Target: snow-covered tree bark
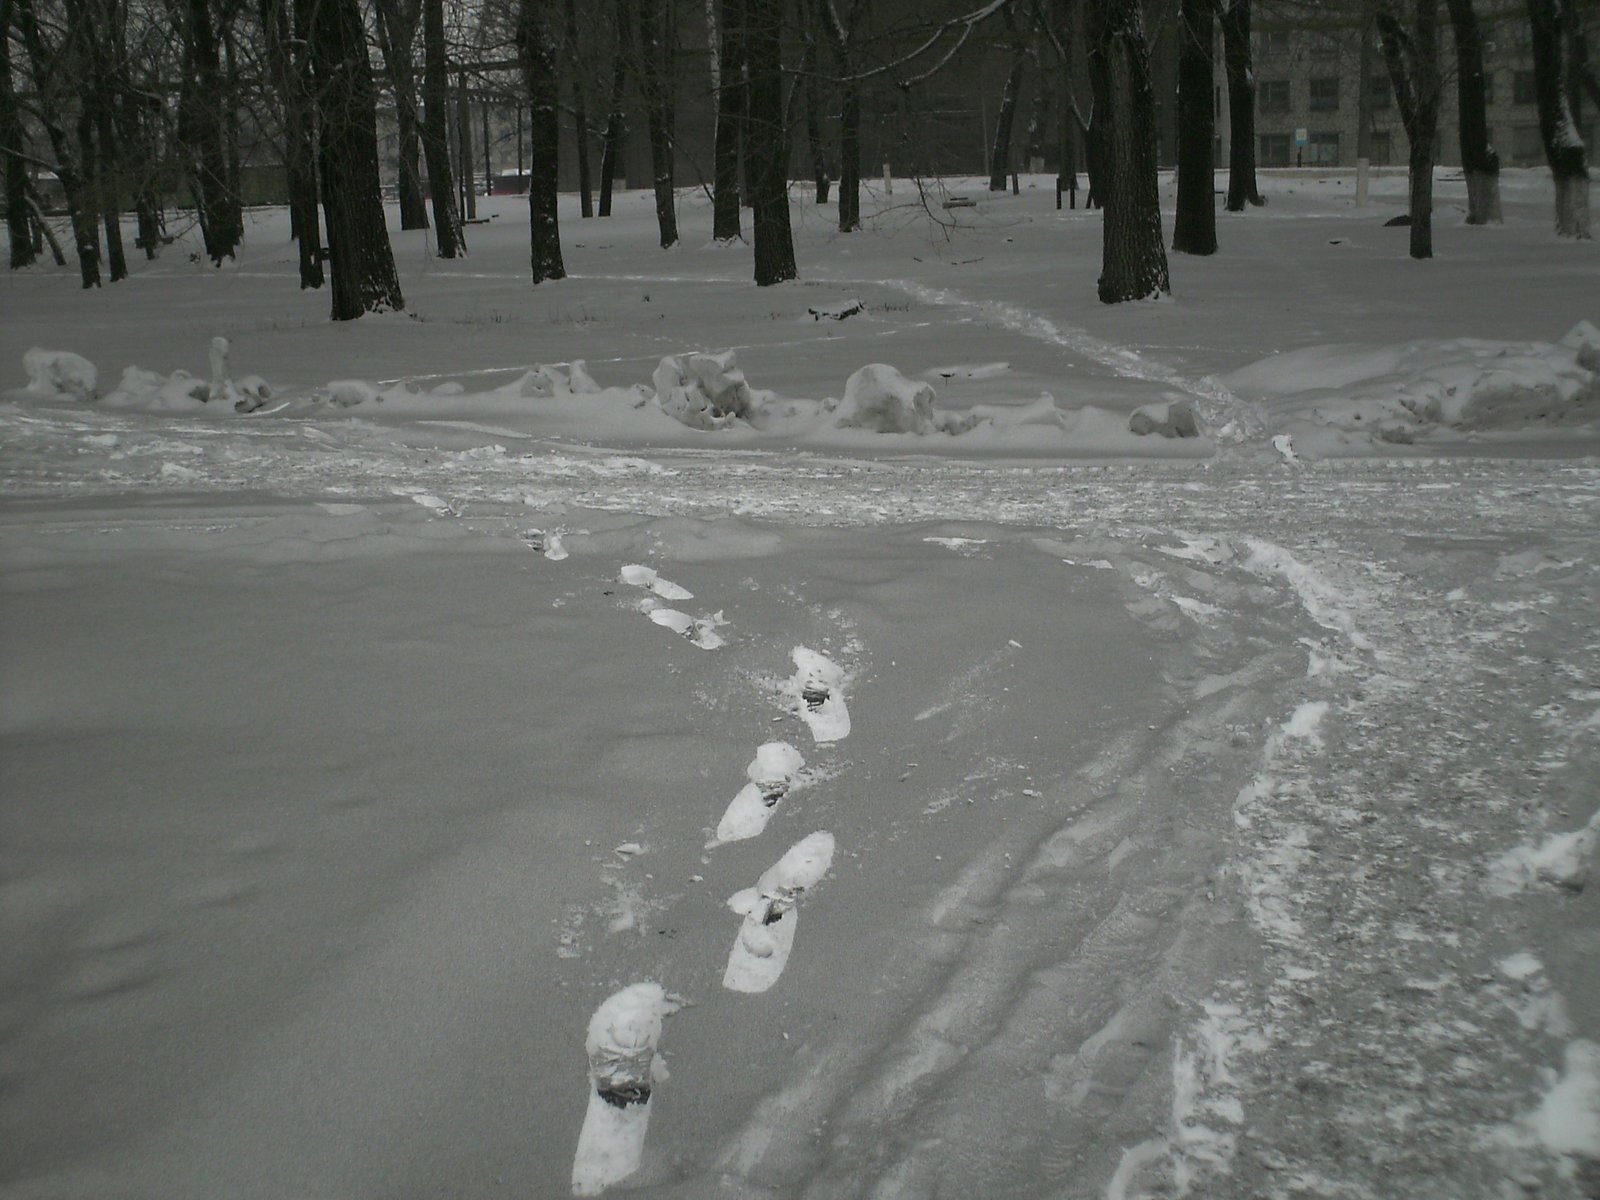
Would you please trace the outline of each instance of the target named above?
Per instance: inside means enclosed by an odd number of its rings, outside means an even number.
[[[1090,0],[1089,67],[1095,95],[1094,128],[1098,133],[1105,184],[1102,271],[1098,285],[1099,299],[1106,303],[1155,298],[1171,291],[1161,224],[1157,175],[1157,144],[1153,90],[1139,0]]]
[[[1172,249],[1177,252],[1208,256],[1217,250],[1214,190],[1213,23],[1213,0],[1181,0],[1178,30],[1178,159],[1176,210]]]
[[[744,125],[747,93],[745,38],[745,0],[722,0],[722,16],[719,26],[719,71],[717,84],[713,174],[713,238],[718,241],[731,241],[741,238],[739,170],[741,137]]]
[[[746,39],[749,102],[746,132],[750,145],[750,160],[754,169],[751,185],[753,208],[755,282],[760,287],[791,280],[797,275],[789,216],[787,180],[787,139],[783,116],[782,69],[780,41],[784,0],[746,0]]]
[[[431,199],[436,250],[439,258],[452,259],[465,253],[460,215],[456,200],[453,173],[448,143],[449,103],[448,67],[443,15],[443,0],[422,0],[424,71],[422,84],[423,110],[420,133]]]
[[[565,277],[560,244],[557,207],[559,166],[559,122],[555,43],[549,6],[553,0],[520,0],[515,37],[530,113],[529,209],[532,277],[535,284]]]
[[[1252,0],[1226,0],[1219,11],[1224,47],[1224,62],[1229,101],[1229,182],[1225,206],[1229,212],[1242,212],[1247,205],[1260,206],[1266,203],[1259,192],[1256,177],[1255,114],[1256,83],[1253,71],[1251,36]]]
[[[327,224],[332,286],[332,320],[353,320],[367,313],[403,310],[404,303],[386,228],[379,177],[374,93],[364,27],[356,0],[316,0],[310,19],[310,53],[320,117],[322,198]]]
[[[1478,225],[1501,222],[1502,218],[1499,190],[1499,157],[1490,142],[1487,120],[1482,35],[1471,0],[1446,0],[1451,23],[1457,62],[1457,86],[1460,152],[1468,191],[1468,225]]]
[[[1532,36],[1535,90],[1541,136],[1555,186],[1557,236],[1586,239],[1592,236],[1589,209],[1590,187],[1586,149],[1573,116],[1564,79],[1566,6],[1574,0],[1527,0]]]

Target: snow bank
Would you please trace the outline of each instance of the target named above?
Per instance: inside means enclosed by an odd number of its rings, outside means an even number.
[[[873,432],[927,434],[940,429],[934,413],[935,392],[930,385],[909,380],[892,366],[880,363],[866,365],[853,373],[846,382],[845,395],[834,415],[835,427],[865,429]]]
[[[1423,340],[1384,346],[1353,344],[1316,346],[1265,358],[1222,379],[1232,391],[1258,400],[1273,422],[1295,434],[1301,447],[1326,452],[1350,444],[1409,443],[1442,431],[1469,433],[1600,424],[1600,330],[1583,321],[1558,342],[1512,342],[1478,339]]]
[[[655,402],[669,417],[691,428],[711,430],[723,427],[735,419],[752,420],[757,414],[756,403],[743,371],[736,366],[733,351],[718,354],[698,352],[664,357],[654,372]]]

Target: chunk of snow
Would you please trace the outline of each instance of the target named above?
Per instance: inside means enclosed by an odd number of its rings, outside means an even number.
[[[67,396],[80,400],[94,399],[97,380],[97,370],[89,360],[73,352],[52,350],[35,347],[26,351],[23,356],[23,365],[28,378],[27,391],[34,394]]]
[[[808,308],[808,312],[815,321],[825,318],[835,320],[842,320],[865,311],[865,307],[859,299],[852,299],[828,305],[822,305]]]
[[[883,433],[907,433],[926,434],[935,430],[934,407],[935,393],[930,385],[912,381],[888,364],[870,364],[855,371],[847,380],[844,398],[834,416],[836,427],[866,429]]]
[[[1582,891],[1589,861],[1600,839],[1600,809],[1585,825],[1570,832],[1552,835],[1540,844],[1517,847],[1501,855],[1490,863],[1488,888],[1493,894],[1507,896],[1523,891],[1540,883],[1575,891]]]
[[[1168,402],[1146,405],[1136,409],[1130,417],[1128,424],[1130,432],[1142,436],[1153,434],[1168,438],[1197,438],[1200,432],[1192,402],[1187,399],[1176,399]]]
[[[732,419],[748,419],[755,415],[753,394],[743,372],[736,366],[733,351],[717,354],[699,352],[663,357],[653,375],[656,404],[670,417],[691,428],[704,429],[723,428]]]

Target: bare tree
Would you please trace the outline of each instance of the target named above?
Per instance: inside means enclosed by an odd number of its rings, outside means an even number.
[[[1217,250],[1214,190],[1213,0],[1180,0],[1178,32],[1178,161],[1176,210],[1172,251],[1208,256]]]
[[[747,0],[746,46],[748,55],[749,99],[747,130],[754,170],[751,185],[753,205],[755,283],[765,287],[797,277],[789,215],[787,184],[787,138],[783,123],[781,41],[783,0]]]
[[[318,213],[313,131],[315,118],[304,39],[291,36],[289,0],[259,0],[266,66],[279,98],[283,124],[282,138],[291,215],[291,228],[299,248],[299,275],[301,288],[320,288],[324,281],[320,219]]]
[[[1416,259],[1432,258],[1432,207],[1434,144],[1437,131],[1441,87],[1438,60],[1438,0],[1414,0],[1410,27],[1402,24],[1396,9],[1381,5],[1374,14],[1386,65],[1409,144],[1409,254]]]
[[[612,10],[614,18],[614,46],[607,123],[603,134],[598,215],[605,218],[611,215],[613,186],[625,134],[625,120],[624,105],[628,63],[632,54],[631,35],[631,0],[613,0]]]
[[[348,321],[369,313],[404,309],[404,303],[386,227],[379,178],[375,102],[365,33],[356,0],[314,0],[310,22],[310,50],[321,130],[320,157],[323,207],[326,215],[332,282],[332,319]]]
[[[402,230],[426,229],[428,225],[426,205],[419,167],[420,142],[417,88],[413,58],[421,17],[421,0],[375,0],[377,32],[395,105],[398,148],[397,180],[400,221]]]
[[[1139,0],[1091,0],[1089,65],[1095,96],[1094,124],[1103,154],[1104,197],[1103,262],[1097,293],[1104,304],[1153,298],[1171,291],[1161,225],[1157,176],[1155,112],[1148,54]]]
[[[1573,0],[1526,0],[1532,29],[1535,94],[1539,115],[1540,132],[1555,185],[1556,229],[1558,236],[1586,239],[1591,236],[1589,207],[1590,187],[1586,149],[1573,114],[1563,72],[1569,58],[1564,52],[1571,22],[1566,9]]]
[[[580,43],[575,0],[564,0],[564,29],[566,56],[572,67],[571,88],[580,199],[580,216],[585,219],[593,218],[594,213],[589,154],[589,129],[586,80],[587,70],[583,49]]]
[[[1251,35],[1252,0],[1229,0],[1221,5],[1219,21],[1223,35],[1225,72],[1229,102],[1229,183],[1225,205],[1229,212],[1242,212],[1247,205],[1261,206],[1265,203],[1256,182],[1255,113],[1256,80],[1253,73]]]
[[[673,67],[673,42],[668,30],[672,0],[632,0],[631,5],[641,93],[646,111],[656,212],[661,248],[671,248],[679,239],[675,208],[674,177],[675,73]]]
[[[443,0],[422,0],[424,62],[422,123],[420,133],[433,211],[433,222],[438,257],[452,259],[464,254],[466,249],[456,197],[448,141],[448,132],[450,110],[447,54],[443,14]]]
[[[26,193],[27,175],[26,138],[13,77],[8,43],[12,24],[13,0],[0,0],[0,153],[4,153],[4,180],[11,269],[19,269],[31,265],[36,258]]]
[[[989,190],[1002,192],[1006,189],[1012,136],[1016,110],[1022,88],[1028,49],[1026,38],[1019,33],[1012,7],[1008,6],[1001,11],[1010,41],[1010,63],[997,114],[990,150],[990,167]]]
[[[1445,0],[1450,18],[1457,62],[1456,81],[1460,151],[1468,192],[1468,225],[1481,225],[1502,220],[1499,190],[1499,158],[1489,140],[1483,55],[1483,41],[1472,0]]]
[[[532,275],[534,284],[565,277],[560,243],[557,206],[559,175],[559,122],[555,42],[548,8],[552,0],[519,0],[515,38],[530,110],[530,156],[528,186]]]
[[[719,25],[718,76],[716,90],[716,123],[713,154],[713,238],[718,241],[731,241],[741,238],[739,170],[740,148],[745,128],[748,91],[746,75],[746,0],[722,0],[722,16]]]
[[[825,28],[831,43],[840,92],[840,158],[838,188],[838,229],[847,233],[861,229],[860,204],[861,157],[860,141],[861,103],[860,80],[857,76],[855,48],[857,33],[870,0],[846,0],[847,6],[841,15],[838,0],[818,0]]]

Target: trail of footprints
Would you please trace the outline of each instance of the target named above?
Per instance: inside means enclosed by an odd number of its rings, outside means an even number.
[[[590,1021],[586,1043],[591,1089],[573,1164],[571,1183],[575,1195],[595,1195],[636,1172],[642,1159],[654,1090],[668,1075],[658,1050],[663,1020],[684,1003],[654,982],[640,982],[615,992],[598,1007]],[[742,919],[721,980],[729,991],[758,995],[774,987],[785,970],[794,943],[800,897],[828,874],[835,851],[835,838],[827,831],[815,831],[793,845],[755,881],[729,898],[728,907]],[[778,805],[797,787],[806,762],[798,750],[785,741],[763,743],[747,769],[747,781],[727,807],[706,850],[761,835]],[[839,741],[851,732],[843,669],[823,655],[805,647],[795,647],[791,655],[795,670],[780,689],[787,707],[804,721],[818,745]],[[637,607],[654,622],[676,632],[701,649],[713,650],[726,643],[716,629],[727,624],[720,611],[700,619],[664,604],[694,599],[692,593],[646,566],[631,563],[621,568],[619,581],[647,593]]]

